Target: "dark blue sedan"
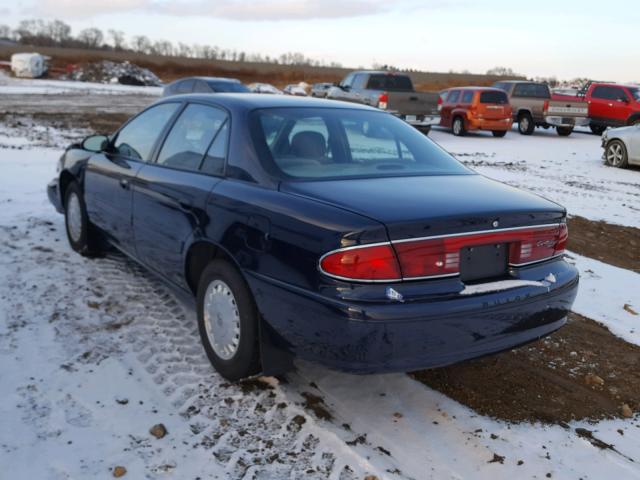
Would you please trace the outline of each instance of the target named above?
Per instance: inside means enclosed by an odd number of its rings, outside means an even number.
[[[428,138],[394,116],[372,108],[325,100],[246,94],[180,95],[161,100],[131,119],[112,136],[93,136],[67,149],[60,161],[59,174],[49,185],[49,198],[65,217],[69,243],[80,254],[93,255],[111,244],[196,300],[200,335],[211,362],[222,375],[232,380],[277,369],[280,360],[296,356],[355,373],[402,371],[441,366],[508,349],[540,338],[561,327],[577,293],[578,272],[562,258],[568,234],[564,207],[489,179],[466,168]]]

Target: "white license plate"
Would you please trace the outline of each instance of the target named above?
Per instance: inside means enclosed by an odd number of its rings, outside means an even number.
[[[563,107],[550,106],[547,113],[567,114],[587,115],[587,108],[569,107]]]
[[[405,120],[408,122],[413,122],[417,121],[417,116],[415,115],[406,115]]]

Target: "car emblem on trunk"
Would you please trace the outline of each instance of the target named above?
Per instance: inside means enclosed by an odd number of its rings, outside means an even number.
[[[492,225],[495,229],[496,228],[500,225],[499,224],[498,220],[494,220],[492,223]]]
[[[404,301],[403,296],[400,292],[391,287],[387,287],[385,292],[388,299],[397,301],[402,302]]]

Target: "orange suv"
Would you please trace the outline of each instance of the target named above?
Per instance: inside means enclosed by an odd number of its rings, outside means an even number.
[[[507,95],[503,90],[487,87],[462,87],[460,88],[451,88],[440,92],[439,104],[441,119],[440,125],[452,129],[453,135],[460,136],[471,130],[489,130],[496,137],[504,137],[513,124],[512,109]]]

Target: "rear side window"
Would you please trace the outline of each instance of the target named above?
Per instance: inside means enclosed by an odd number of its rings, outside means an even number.
[[[352,88],[357,89],[364,89],[367,78],[367,74],[356,74],[353,81]]]
[[[446,100],[447,103],[455,103],[459,101],[460,95],[461,92],[458,90],[454,90],[450,92],[449,93]]]
[[[373,74],[369,76],[369,80],[367,86],[368,89],[376,90],[395,91],[413,91],[413,86],[410,78],[404,75],[382,74]]]
[[[128,123],[119,131],[114,142],[114,147],[117,154],[131,159],[138,160],[147,161],[160,134],[164,129],[167,123],[179,107],[179,103],[167,103],[152,107],[143,112]]]
[[[485,91],[480,94],[480,103],[487,104],[499,104],[503,105],[508,103],[508,98],[506,93],[497,91]]]
[[[475,92],[474,91],[466,90],[468,91],[464,91],[462,95],[461,103],[468,104],[470,104],[472,102],[473,98]]]
[[[181,114],[173,126],[163,145],[157,160],[157,164],[168,167],[184,170],[197,171],[200,167],[204,156],[227,117],[225,112],[214,107],[195,104],[189,104]]]
[[[623,89],[618,87],[604,86],[598,86],[593,89],[592,97],[597,98],[609,100],[625,100],[628,98],[626,94]]]
[[[546,99],[550,98],[550,92],[548,86],[543,84],[527,83],[522,83],[516,85],[513,92],[513,97],[526,97],[541,98]]]
[[[509,85],[511,84],[504,82],[497,82],[492,86],[495,88],[497,88],[507,92],[509,91]]]
[[[180,81],[176,88],[176,92],[177,94],[181,94],[192,93],[194,88],[195,81],[190,79],[188,80]]]

